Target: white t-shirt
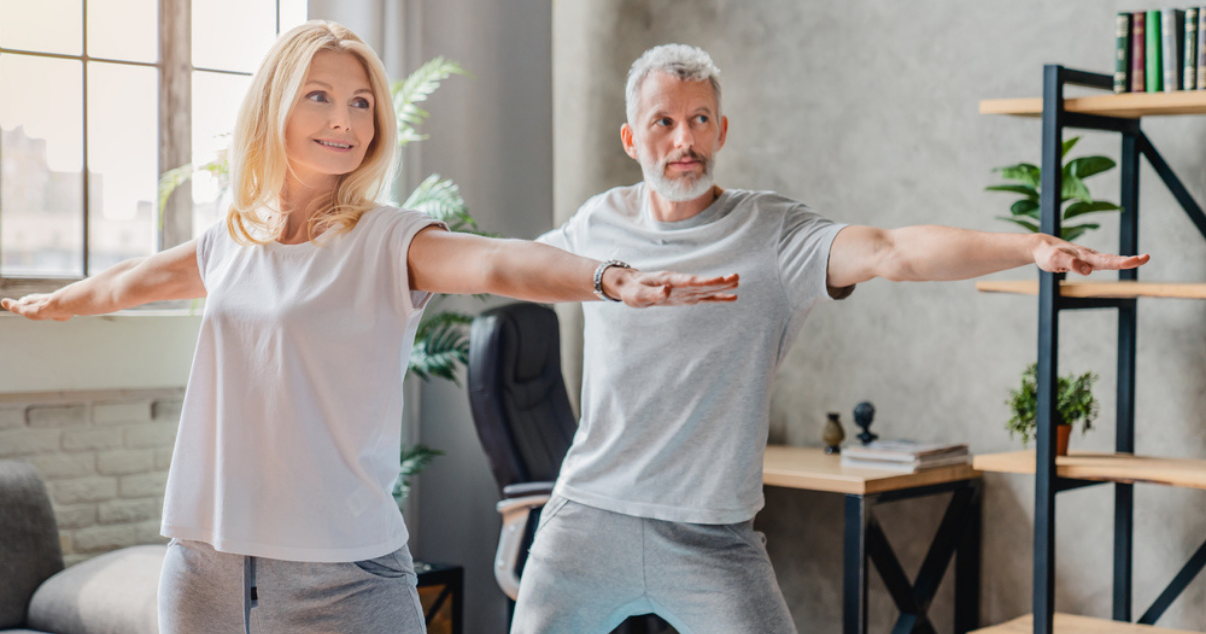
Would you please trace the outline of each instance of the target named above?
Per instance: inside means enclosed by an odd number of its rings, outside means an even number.
[[[198,266],[208,294],[167,484],[162,527],[163,536],[207,542],[222,552],[287,560],[321,562],[356,561],[380,556],[404,546],[409,535],[390,491],[400,468],[402,382],[427,293],[409,290],[406,256],[412,239],[422,229],[437,222],[423,213],[386,207],[366,212],[351,232],[319,237],[320,244],[241,246],[234,241],[221,221],[206,231],[197,244]]]
[[[702,275],[741,274],[738,302],[689,307],[637,309],[609,302],[584,303],[585,329],[584,369],[580,424],[559,476],[555,490],[564,497],[586,505],[635,516],[692,523],[727,524],[750,520],[763,505],[762,468],[769,423],[769,406],[773,377],[813,306],[832,298],[826,287],[829,247],[843,226],[819,216],[800,203],[774,193],[729,189],[700,214],[680,222],[660,223],[649,214],[645,184],[613,189],[591,199],[563,226],[538,240],[595,260],[619,259],[643,270],[671,270]]]

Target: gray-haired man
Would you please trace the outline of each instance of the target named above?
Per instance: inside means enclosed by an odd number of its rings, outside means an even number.
[[[855,284],[877,277],[900,281],[964,279],[1037,262],[1045,270],[1078,272],[1137,267],[1148,258],[1106,255],[1044,235],[995,234],[926,225],[892,230],[838,224],[817,215],[798,202],[773,193],[721,188],[712,185],[713,157],[724,145],[728,122],[721,114],[719,72],[703,50],[670,44],[647,51],[631,68],[627,88],[627,123],[620,128],[624,150],[641,164],[646,182],[607,191],[587,201],[572,219],[540,240],[586,257],[626,261],[639,268],[684,270],[700,274],[740,273],[741,289],[738,303],[668,311],[637,311],[607,301],[585,306],[585,350],[581,423],[542,521],[523,574],[512,632],[516,634],[605,634],[630,615],[657,613],[683,634],[796,632],[753,518],[763,504],[761,466],[766,443],[772,378],[813,306],[848,295]]]

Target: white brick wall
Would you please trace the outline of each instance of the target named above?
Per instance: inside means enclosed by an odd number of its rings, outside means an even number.
[[[20,460],[32,464],[46,483],[58,522],[65,561],[70,565],[108,551],[131,545],[167,542],[158,534],[164,490],[181,408],[182,389],[16,395],[0,395],[0,459]]]

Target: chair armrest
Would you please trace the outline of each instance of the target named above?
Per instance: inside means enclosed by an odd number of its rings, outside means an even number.
[[[548,493],[505,499],[498,503],[497,508],[503,519],[498,548],[495,560],[495,577],[502,591],[513,600],[517,599],[519,588],[519,579],[515,569],[517,564],[519,551],[531,510],[545,505],[551,497]]]
[[[516,484],[509,485],[503,488],[503,497],[507,499],[541,494],[548,495],[552,493],[555,482],[525,482]]]

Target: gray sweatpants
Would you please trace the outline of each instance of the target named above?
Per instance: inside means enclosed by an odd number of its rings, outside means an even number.
[[[417,580],[408,547],[368,561],[340,563],[313,563],[286,561],[222,553],[203,542],[172,539],[164,562],[158,596],[160,634],[328,634],[424,634],[425,622],[416,587]]]
[[[796,629],[777,582],[765,548],[765,537],[752,529],[752,521],[727,526],[660,521],[605,511],[554,496],[545,508],[522,576],[511,634],[607,634],[629,616],[654,613],[665,619],[681,634],[796,634]]]

